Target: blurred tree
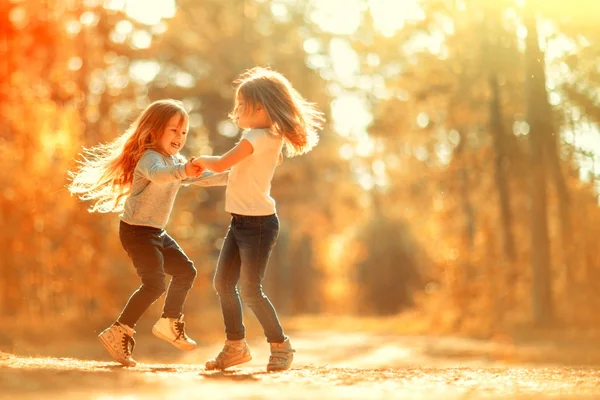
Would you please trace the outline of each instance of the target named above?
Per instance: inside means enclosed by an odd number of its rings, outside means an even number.
[[[431,249],[446,262],[448,248],[454,262],[452,280],[446,283],[455,288],[455,299],[459,315],[456,324],[461,325],[465,313],[469,315],[468,293],[477,281],[481,266],[474,265],[477,239],[490,209],[475,207],[483,192],[495,190],[499,206],[490,208],[497,211],[503,247],[501,260],[488,260],[488,268],[501,278],[494,292],[496,315],[501,316],[509,306],[503,294],[515,289],[509,283],[515,279],[516,246],[513,231],[510,176],[522,163],[522,153],[514,137],[506,133],[504,126],[511,126],[522,100],[518,88],[522,83],[520,72],[521,58],[513,30],[514,22],[504,16],[502,6],[496,2],[493,7],[473,2],[465,2],[460,5],[442,1],[422,2],[424,20],[409,22],[391,38],[376,31],[374,22],[363,24],[354,45],[359,54],[377,53],[381,63],[376,67],[365,65],[362,74],[383,76],[388,96],[374,101],[376,117],[369,131],[372,135],[383,138],[388,153],[397,148],[400,159],[413,158],[430,178],[431,187],[421,195],[404,197],[407,204],[418,204],[420,208],[443,200],[443,208],[442,237],[446,245]],[[413,226],[427,226],[426,221],[433,222],[430,214],[410,218]],[[405,182],[394,176],[390,167],[390,182],[406,185],[419,176],[415,171]],[[493,154],[494,164],[487,164],[487,154]],[[424,201],[423,196],[432,196],[433,202]],[[459,233],[461,240],[457,243],[452,237]],[[462,227],[458,232],[449,226]]]
[[[393,183],[389,191],[391,195],[413,185],[428,188],[404,197],[403,204],[416,204],[426,211],[424,217],[411,215],[408,219],[412,227],[439,224],[439,238],[445,246],[429,246],[433,259],[446,265],[442,275],[457,309],[455,326],[461,326],[467,317],[481,318],[490,314],[494,324],[516,320],[528,310],[521,305],[522,287],[532,282],[534,294],[553,281],[550,265],[535,261],[534,276],[530,277],[522,268],[530,252],[534,258],[549,249],[549,242],[535,241],[531,248],[523,240],[527,231],[545,232],[546,237],[555,234],[536,222],[527,227],[528,196],[532,195],[537,208],[540,197],[557,204],[559,229],[560,245],[551,249],[563,257],[559,275],[569,281],[573,248],[567,179],[573,169],[568,160],[562,159],[563,150],[554,110],[548,103],[546,92],[529,101],[529,106],[542,107],[546,122],[540,129],[549,176],[556,189],[557,197],[539,193],[532,184],[539,184],[526,169],[528,153],[525,138],[533,127],[525,117],[525,97],[532,93],[526,90],[523,71],[525,56],[530,64],[536,56],[520,42],[520,31],[523,27],[522,10],[511,1],[465,1],[453,2],[430,0],[419,3],[424,12],[422,20],[408,21],[393,35],[381,34],[367,8],[361,28],[349,39],[361,62],[361,76],[375,78],[382,77],[387,95],[375,96],[381,89],[371,88],[370,98],[375,118],[369,130],[370,136],[381,138],[385,146],[386,172]],[[413,157],[412,174],[395,175],[392,161],[396,158],[405,163]],[[468,300],[475,294],[484,294],[490,298],[494,312]],[[559,17],[552,5],[536,4],[538,11],[546,17]],[[575,36],[580,32],[564,14],[556,26],[568,26]],[[536,73],[538,88],[547,85],[547,78],[538,74],[539,68]],[[429,176],[429,185],[417,184],[421,172]],[[496,206],[488,203],[491,189],[496,193]],[[547,268],[547,276],[536,272]],[[537,322],[539,313],[535,310],[533,319]],[[582,31],[593,32],[587,25]],[[548,304],[549,298],[539,300]]]
[[[596,94],[598,46],[593,0],[578,0],[567,6],[554,2],[533,2],[539,33],[521,5],[510,0],[419,1],[423,15],[384,32],[374,12],[374,2],[366,2],[359,29],[347,34],[326,30],[313,15],[322,2],[275,0],[180,0],[174,17],[147,25],[125,13],[120,2],[72,2],[23,0],[0,2],[0,156],[7,166],[0,171],[0,222],[7,228],[0,235],[0,315],[61,318],[111,317],[123,298],[115,294],[129,292],[137,282],[115,235],[116,217],[91,214],[63,189],[79,147],[113,139],[150,100],[170,96],[184,100],[192,116],[187,154],[219,154],[232,147],[239,131],[226,117],[233,101],[232,79],[253,65],[268,65],[284,73],[304,95],[327,111],[330,104],[337,114],[322,135],[321,142],[309,155],[283,161],[272,186],[283,225],[266,286],[281,309],[289,313],[330,312],[395,313],[410,304],[412,298],[444,328],[486,332],[533,318],[540,324],[555,319],[593,326],[599,250],[595,242],[599,217],[595,169],[586,174],[585,159],[595,155],[580,149],[585,131],[595,132],[600,113]],[[169,227],[201,271],[193,295],[215,297],[209,285],[228,215],[223,212],[223,190],[192,188],[181,190]],[[349,99],[366,104],[365,119],[374,118],[366,130],[356,112],[339,106]],[[190,305],[197,310],[209,303],[193,300]]]
[[[551,157],[547,144],[553,134],[552,119],[552,111],[548,102],[545,84],[546,82],[544,56],[539,49],[538,40],[536,15],[533,10],[529,10],[525,20],[528,31],[526,45],[527,109],[527,119],[530,129],[529,133],[531,160],[531,204],[532,218],[531,222],[532,282],[532,300],[533,322],[537,325],[547,325],[553,322],[554,316],[552,298],[550,254],[550,246],[548,234],[547,183],[547,166],[550,162]]]
[[[4,52],[0,65],[0,115],[4,122],[0,127],[0,151],[8,167],[0,171],[0,181],[3,187],[0,220],[12,229],[3,231],[0,238],[5,256],[1,263],[0,314],[39,318],[100,316],[108,312],[113,313],[115,288],[129,283],[132,271],[128,268],[121,272],[125,259],[116,239],[114,219],[85,213],[86,206],[67,196],[65,188],[67,170],[73,168],[73,161],[81,145],[88,146],[113,139],[119,130],[111,117],[111,103],[135,90],[127,78],[129,58],[135,58],[135,51],[129,45],[116,49],[111,35],[119,24],[132,24],[122,11],[105,9],[95,2],[30,1],[0,3],[0,52]],[[115,60],[120,61],[120,70],[114,67]]]
[[[359,311],[369,314],[390,315],[396,314],[414,305],[414,291],[422,287],[421,280],[421,270],[428,261],[423,259],[424,255],[419,250],[419,244],[413,237],[407,225],[396,219],[391,219],[380,211],[373,216],[359,232],[358,240],[365,248],[365,257],[357,266],[357,280],[360,284],[358,291],[361,299]]]

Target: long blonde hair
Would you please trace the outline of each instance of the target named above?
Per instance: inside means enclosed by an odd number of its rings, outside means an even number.
[[[118,212],[122,210],[125,200],[130,192],[136,166],[146,149],[154,149],[161,137],[169,120],[176,114],[182,116],[182,121],[187,120],[188,115],[182,102],[170,99],[154,101],[135,119],[124,133],[113,141],[106,144],[100,144],[90,148],[83,148],[76,172],[68,171],[71,182],[68,189],[72,194],[76,194],[82,200],[89,200],[94,202],[90,208],[90,212]]]
[[[274,132],[284,137],[286,146],[286,155],[290,157],[303,154],[309,151],[317,144],[319,139],[318,132],[323,127],[324,119],[323,114],[314,103],[307,102],[283,75],[268,68],[256,67],[241,74],[234,83],[236,87],[234,110],[229,114],[231,119],[236,120],[235,111],[239,105],[238,100],[240,94],[244,101],[245,109],[241,112],[254,111],[259,106],[263,107],[271,121]]]

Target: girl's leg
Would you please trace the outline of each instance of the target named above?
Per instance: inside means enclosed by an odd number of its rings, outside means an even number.
[[[174,240],[166,233],[162,236],[163,244],[163,248],[162,252],[164,259],[164,268],[166,273],[172,276],[171,282],[167,291],[164,308],[163,317],[178,319],[182,316],[182,311],[187,295],[195,280],[197,273],[193,263],[182,250],[175,240]]]
[[[236,232],[241,260],[241,277],[240,286],[243,300],[252,310],[262,326],[268,342],[273,343],[283,343],[286,338],[274,307],[263,291],[262,283],[271,253],[277,239],[279,230],[279,222],[276,215],[258,217],[240,217],[241,223]]]
[[[245,338],[245,328],[243,321],[242,307],[238,290],[237,285],[240,275],[240,257],[239,250],[234,231],[235,227],[232,221],[224,241],[219,257],[217,267],[214,278],[214,287],[220,299],[227,340],[240,340]]]
[[[162,230],[154,228],[128,225],[121,222],[120,229],[120,235],[121,243],[131,259],[142,282],[141,286],[133,293],[118,319],[119,322],[133,328],[145,311],[166,291],[166,278],[163,266],[162,241],[160,237]]]
[[[223,348],[217,356],[207,361],[205,365],[206,370],[223,369],[250,361],[252,357],[245,339],[245,329],[242,319],[242,308],[237,286],[240,275],[240,260],[239,251],[235,234],[236,227],[233,218],[224,241],[219,258],[214,280],[214,286],[219,296],[223,315],[227,339]]]
[[[196,342],[187,336],[182,311],[187,295],[193,284],[197,273],[192,261],[188,258],[176,242],[165,232],[162,236],[162,252],[164,259],[164,267],[166,273],[172,275],[172,279],[167,292],[162,316],[152,328],[152,333],[156,336],[170,343],[174,346],[182,350],[194,350],[197,346]]]

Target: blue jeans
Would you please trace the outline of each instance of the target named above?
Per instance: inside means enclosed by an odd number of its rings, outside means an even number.
[[[119,235],[123,247],[133,262],[136,271],[142,282],[141,286],[133,293],[118,319],[118,321],[133,328],[143,314],[167,289],[166,274],[173,275],[164,304],[163,317],[180,318],[186,297],[194,282],[197,272],[193,263],[174,240],[162,229],[144,226],[130,225],[121,221],[119,228]]]
[[[221,250],[214,279],[214,286],[219,296],[224,320],[227,340],[239,340],[245,338],[245,327],[243,323],[241,297],[246,305],[252,310],[261,324],[268,342],[282,343],[286,338],[274,307],[262,290],[262,281],[264,277],[269,259],[279,233],[279,221],[276,214],[265,216],[244,216],[233,214],[230,225]]]

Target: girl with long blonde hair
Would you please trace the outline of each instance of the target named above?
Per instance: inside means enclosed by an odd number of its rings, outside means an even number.
[[[205,174],[199,179],[195,179],[203,172],[203,168],[196,166],[179,153],[186,143],[189,117],[181,101],[167,99],[153,102],[137,117],[124,134],[108,144],[100,144],[84,151],[77,170],[69,173],[71,180],[69,191],[83,200],[92,202],[90,212],[120,212],[119,236],[122,246],[132,261],[138,275],[141,279],[141,285],[131,296],[115,323],[98,335],[100,341],[116,361],[131,367],[137,362],[131,357],[135,343],[133,338],[135,325],[142,315],[163,293],[167,292],[162,316],[152,329],[153,334],[183,350],[193,350],[197,344],[186,335],[182,311],[186,297],[196,277],[196,270],[193,263],[186,255],[174,239],[167,234],[165,227],[169,219],[177,192],[182,184],[192,183],[203,186],[225,185],[227,174]],[[172,279],[167,289],[166,274],[172,275]]]
[[[276,166],[280,164],[284,146],[288,156],[296,156],[310,151],[318,142],[318,133],[324,122],[323,115],[314,104],[306,101],[283,75],[270,69],[257,67],[243,73],[236,81],[235,104],[230,116],[244,131],[239,142],[229,151],[221,156],[202,156],[193,160],[193,164],[217,172],[230,169],[226,192],[225,210],[233,216],[221,250],[215,274],[214,285],[220,299],[226,334],[225,346],[217,356],[206,363],[206,369],[223,369],[249,361],[252,357],[246,341],[238,282],[242,298],[256,316],[262,326],[270,346],[271,354],[267,366],[268,371],[286,370],[291,366],[294,350],[280,323],[275,309],[263,291],[262,283],[270,256],[279,233],[279,224],[275,201],[270,195],[271,183]]]

